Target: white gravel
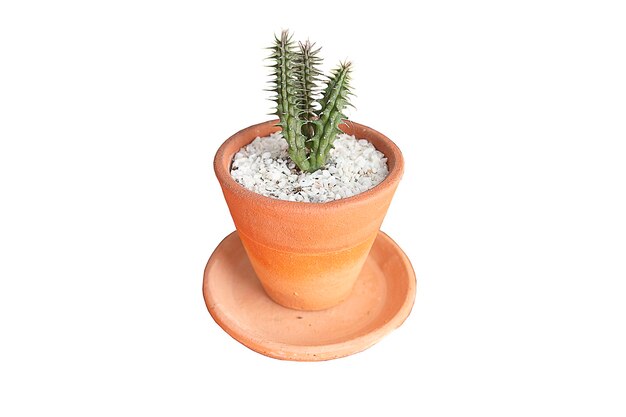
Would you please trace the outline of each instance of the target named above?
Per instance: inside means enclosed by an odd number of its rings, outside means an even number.
[[[331,149],[328,162],[324,168],[312,173],[300,173],[287,154],[287,143],[279,132],[266,137],[258,138],[239,150],[234,157],[231,169],[231,175],[237,182],[250,190],[268,197],[292,201],[322,203],[356,195],[372,188],[381,182],[388,175],[387,158],[368,141],[341,133],[334,142],[334,149]]]

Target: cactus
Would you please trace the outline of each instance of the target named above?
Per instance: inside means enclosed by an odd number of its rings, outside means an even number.
[[[276,94],[272,99],[276,104],[275,114],[279,117],[279,125],[282,129],[282,133],[288,144],[288,154],[301,171],[313,172],[323,167],[326,163],[335,138],[340,131],[339,124],[347,118],[343,112],[345,108],[349,106],[351,65],[349,62],[343,62],[327,77],[323,91],[320,85],[322,74],[319,68],[322,60],[318,55],[320,48],[315,49],[311,42],[299,43],[297,48],[288,31],[282,31],[280,38],[276,37],[270,58],[274,61],[273,70],[272,91]]]

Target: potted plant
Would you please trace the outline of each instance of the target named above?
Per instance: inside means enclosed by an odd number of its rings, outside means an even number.
[[[320,50],[309,42],[295,44],[287,31],[283,31],[272,47],[273,90],[277,119],[245,128],[227,139],[215,154],[214,167],[248,261],[267,295],[282,307],[271,306],[273,312],[302,319],[310,311],[312,318],[330,314],[349,298],[362,271],[374,242],[380,237],[379,229],[403,173],[404,165],[402,154],[396,145],[384,135],[366,126],[348,120],[343,110],[350,105],[351,90],[350,86],[351,64],[343,61],[322,83]],[[263,349],[262,341],[237,333],[233,328],[233,314],[218,310],[228,303],[218,300],[220,290],[210,287],[209,277],[217,275],[217,249],[205,272],[205,296],[209,309],[220,325],[249,347],[274,357],[315,359],[305,350],[287,357]],[[408,314],[413,304],[415,279],[409,261],[389,238],[390,244],[400,252],[398,264],[407,277],[402,287],[387,289],[378,298],[398,296],[391,315],[380,326],[397,327]],[[321,354],[317,359],[341,356],[368,347],[361,346],[328,355]],[[381,255],[377,269],[384,275],[384,255]],[[230,297],[237,289],[228,289],[223,297]],[[390,249],[386,256],[391,259],[395,249]],[[223,285],[234,285],[235,277]],[[362,343],[369,345],[374,342],[368,339]],[[395,268],[389,260],[390,273]]]

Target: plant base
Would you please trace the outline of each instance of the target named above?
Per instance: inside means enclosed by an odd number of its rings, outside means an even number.
[[[275,303],[266,295],[249,262],[237,232],[233,232],[220,243],[209,260],[204,273],[203,292],[207,307],[214,320],[232,337],[254,351],[273,358],[298,361],[322,361],[347,356],[367,349],[403,323],[411,311],[415,297],[416,284],[414,271],[408,259],[396,243],[384,233],[379,232],[363,269],[349,298],[339,305],[322,311],[300,311],[283,307]]]

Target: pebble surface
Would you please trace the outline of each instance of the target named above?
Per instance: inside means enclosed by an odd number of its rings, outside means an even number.
[[[352,196],[368,190],[380,183],[388,174],[387,159],[369,141],[345,134],[339,134],[334,143],[334,148],[330,150],[328,162],[324,168],[312,173],[304,173],[299,171],[287,153],[287,142],[278,131],[268,137],[258,138],[239,150],[234,157],[231,167],[231,174],[235,181],[250,190],[268,197],[290,201],[322,203]]]

